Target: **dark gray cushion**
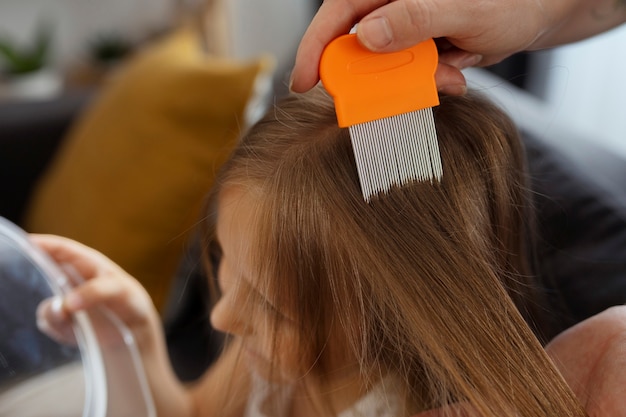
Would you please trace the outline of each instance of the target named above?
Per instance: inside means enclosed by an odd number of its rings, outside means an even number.
[[[578,322],[611,306],[626,303],[626,206],[622,203],[626,193],[626,181],[611,181],[621,169],[626,180],[626,160],[600,148],[594,150],[593,158],[586,158],[587,166],[582,165],[539,138],[524,133],[538,225],[536,246],[537,252],[537,271],[549,290],[554,302],[562,302],[564,309],[555,309],[554,314],[561,327]]]

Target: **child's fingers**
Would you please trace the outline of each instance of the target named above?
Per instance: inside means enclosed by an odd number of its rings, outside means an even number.
[[[63,299],[63,307],[70,314],[96,306],[103,305],[115,312],[122,320],[128,319],[134,321],[146,314],[151,314],[147,311],[153,306],[151,300],[144,288],[121,268],[107,257],[95,250],[70,239],[52,235],[45,235],[31,234],[30,239],[50,256],[66,273],[73,288]]]
[[[89,310],[101,306],[106,307],[128,326],[132,328],[145,325],[154,312],[154,306],[150,297],[147,292],[137,281],[126,275],[110,274],[87,281],[75,288],[64,297],[63,302],[64,310],[71,314],[83,310]]]
[[[137,316],[141,313],[129,314],[129,309],[125,304],[130,297],[127,293],[129,287],[124,284],[124,280],[109,276],[107,277],[98,277],[79,285],[63,296],[57,296],[42,301],[37,310],[37,324],[40,330],[59,342],[67,344],[75,343],[72,325],[72,315],[81,311],[88,311],[102,306],[106,306],[115,312],[121,311],[128,316]],[[137,321],[138,317],[131,317],[132,321]]]
[[[71,316],[65,310],[63,306],[63,299],[60,297],[52,297],[42,301],[39,305],[36,312],[37,327],[45,334],[60,343],[68,345],[75,345],[76,341],[73,329]]]
[[[101,276],[84,283],[76,287],[65,296],[63,300],[63,306],[70,314],[82,310],[86,310],[99,305],[103,305],[116,310],[127,301],[130,297],[127,293],[130,289],[123,279],[118,279],[118,277],[108,276]]]
[[[124,324],[133,330],[139,330],[145,328],[157,313],[148,294],[141,285],[129,277],[105,276],[86,281],[73,289],[65,295],[50,298],[41,302],[37,310],[37,324],[40,330],[60,343],[72,345],[76,343],[73,328],[72,316],[81,311],[87,312],[90,316],[100,308],[105,307],[121,320]],[[93,324],[97,327],[103,323],[96,320]],[[108,330],[96,328],[97,333],[102,330],[105,335]],[[105,323],[108,328],[111,323]]]
[[[102,274],[107,271],[117,270],[121,269],[115,263],[101,253],[80,243],[70,239],[52,235],[29,234],[30,240],[44,251],[58,264],[68,264],[72,266],[81,277],[87,280]]]
[[[110,321],[100,319],[99,311],[107,310],[119,319],[130,329],[145,343],[153,343],[153,331],[158,328],[159,316],[150,296],[143,286],[112,261],[99,252],[73,240],[51,235],[30,235],[31,240],[50,256],[65,272],[73,288],[60,299],[60,313],[56,316],[49,303],[43,303],[40,326],[43,331],[55,338],[62,340],[67,340],[71,326],[65,321],[77,312],[85,311],[92,320],[97,333],[105,339],[109,338]]]
[[[120,330],[122,325],[131,330],[138,347],[149,346],[154,342],[154,329],[158,328],[159,316],[148,294],[138,282],[127,276],[100,276],[84,283],[74,288],[64,296],[58,296],[47,299],[41,302],[37,310],[37,325],[40,330],[51,338],[62,344],[73,346],[77,343],[74,331],[74,314],[85,313],[84,318],[88,319],[101,346],[112,346],[125,343],[126,337]],[[114,317],[116,321],[112,321],[110,317]]]

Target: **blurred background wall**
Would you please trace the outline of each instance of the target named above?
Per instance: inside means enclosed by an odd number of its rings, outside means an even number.
[[[586,41],[552,50],[518,56],[499,66],[496,73],[528,90],[546,102],[555,123],[565,123],[586,132],[596,140],[602,140],[612,150],[626,155],[626,118],[624,114],[626,91],[626,52],[626,26]],[[179,16],[180,10],[193,6],[198,0],[0,0],[0,35],[6,34],[21,41],[28,41],[40,20],[47,19],[52,23],[54,30],[52,65],[62,71],[85,56],[91,42],[99,35],[117,34],[135,42],[156,34],[172,25]],[[238,57],[247,57],[262,52],[270,52],[278,59],[278,76],[285,84],[298,41],[320,2],[316,0],[227,0],[232,54]]]
[[[24,44],[31,40],[38,25],[44,21],[51,24],[53,31],[51,64],[59,70],[66,70],[88,54],[91,45],[101,38],[115,36],[133,43],[141,42],[166,30],[178,22],[182,14],[197,7],[203,0],[0,0],[0,36],[6,36]],[[318,4],[312,0],[224,0],[224,4],[229,21],[231,53],[234,57],[249,58],[268,51],[277,59],[279,67],[289,68],[299,41]]]
[[[90,44],[97,36],[115,34],[133,40],[143,37],[147,34],[157,31],[170,24],[175,12],[175,3],[167,0],[108,0],[104,1],[90,0],[1,0],[0,5],[0,33],[22,43],[29,42],[39,23],[45,21],[51,24],[53,32],[53,46],[52,63],[59,68],[65,68],[85,54]]]
[[[592,137],[596,137],[604,142],[610,150],[626,156],[626,24],[620,28],[575,44],[565,46],[551,50],[534,53],[529,69],[530,77],[526,87],[533,93],[546,101],[553,114],[555,123],[561,123],[580,130]]]

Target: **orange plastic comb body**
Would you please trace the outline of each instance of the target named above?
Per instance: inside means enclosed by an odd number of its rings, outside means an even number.
[[[439,102],[434,76],[438,61],[438,53],[434,41],[430,39],[404,50],[390,53],[374,53],[364,48],[353,33],[336,38],[326,48],[321,58],[319,71],[322,82],[327,91],[333,96],[338,120],[340,127],[345,127],[436,106]]]

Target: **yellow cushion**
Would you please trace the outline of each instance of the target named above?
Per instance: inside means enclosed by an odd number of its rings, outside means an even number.
[[[103,252],[143,283],[159,308],[163,308],[170,284],[190,232],[197,221],[202,200],[211,184],[216,170],[229,151],[244,125],[244,111],[253,91],[255,81],[260,73],[268,73],[272,64],[268,56],[249,62],[210,57],[202,53],[198,41],[191,31],[181,31],[148,48],[132,59],[111,78],[67,138],[54,163],[40,183],[29,206],[26,227],[30,232],[58,234],[75,239]]]

